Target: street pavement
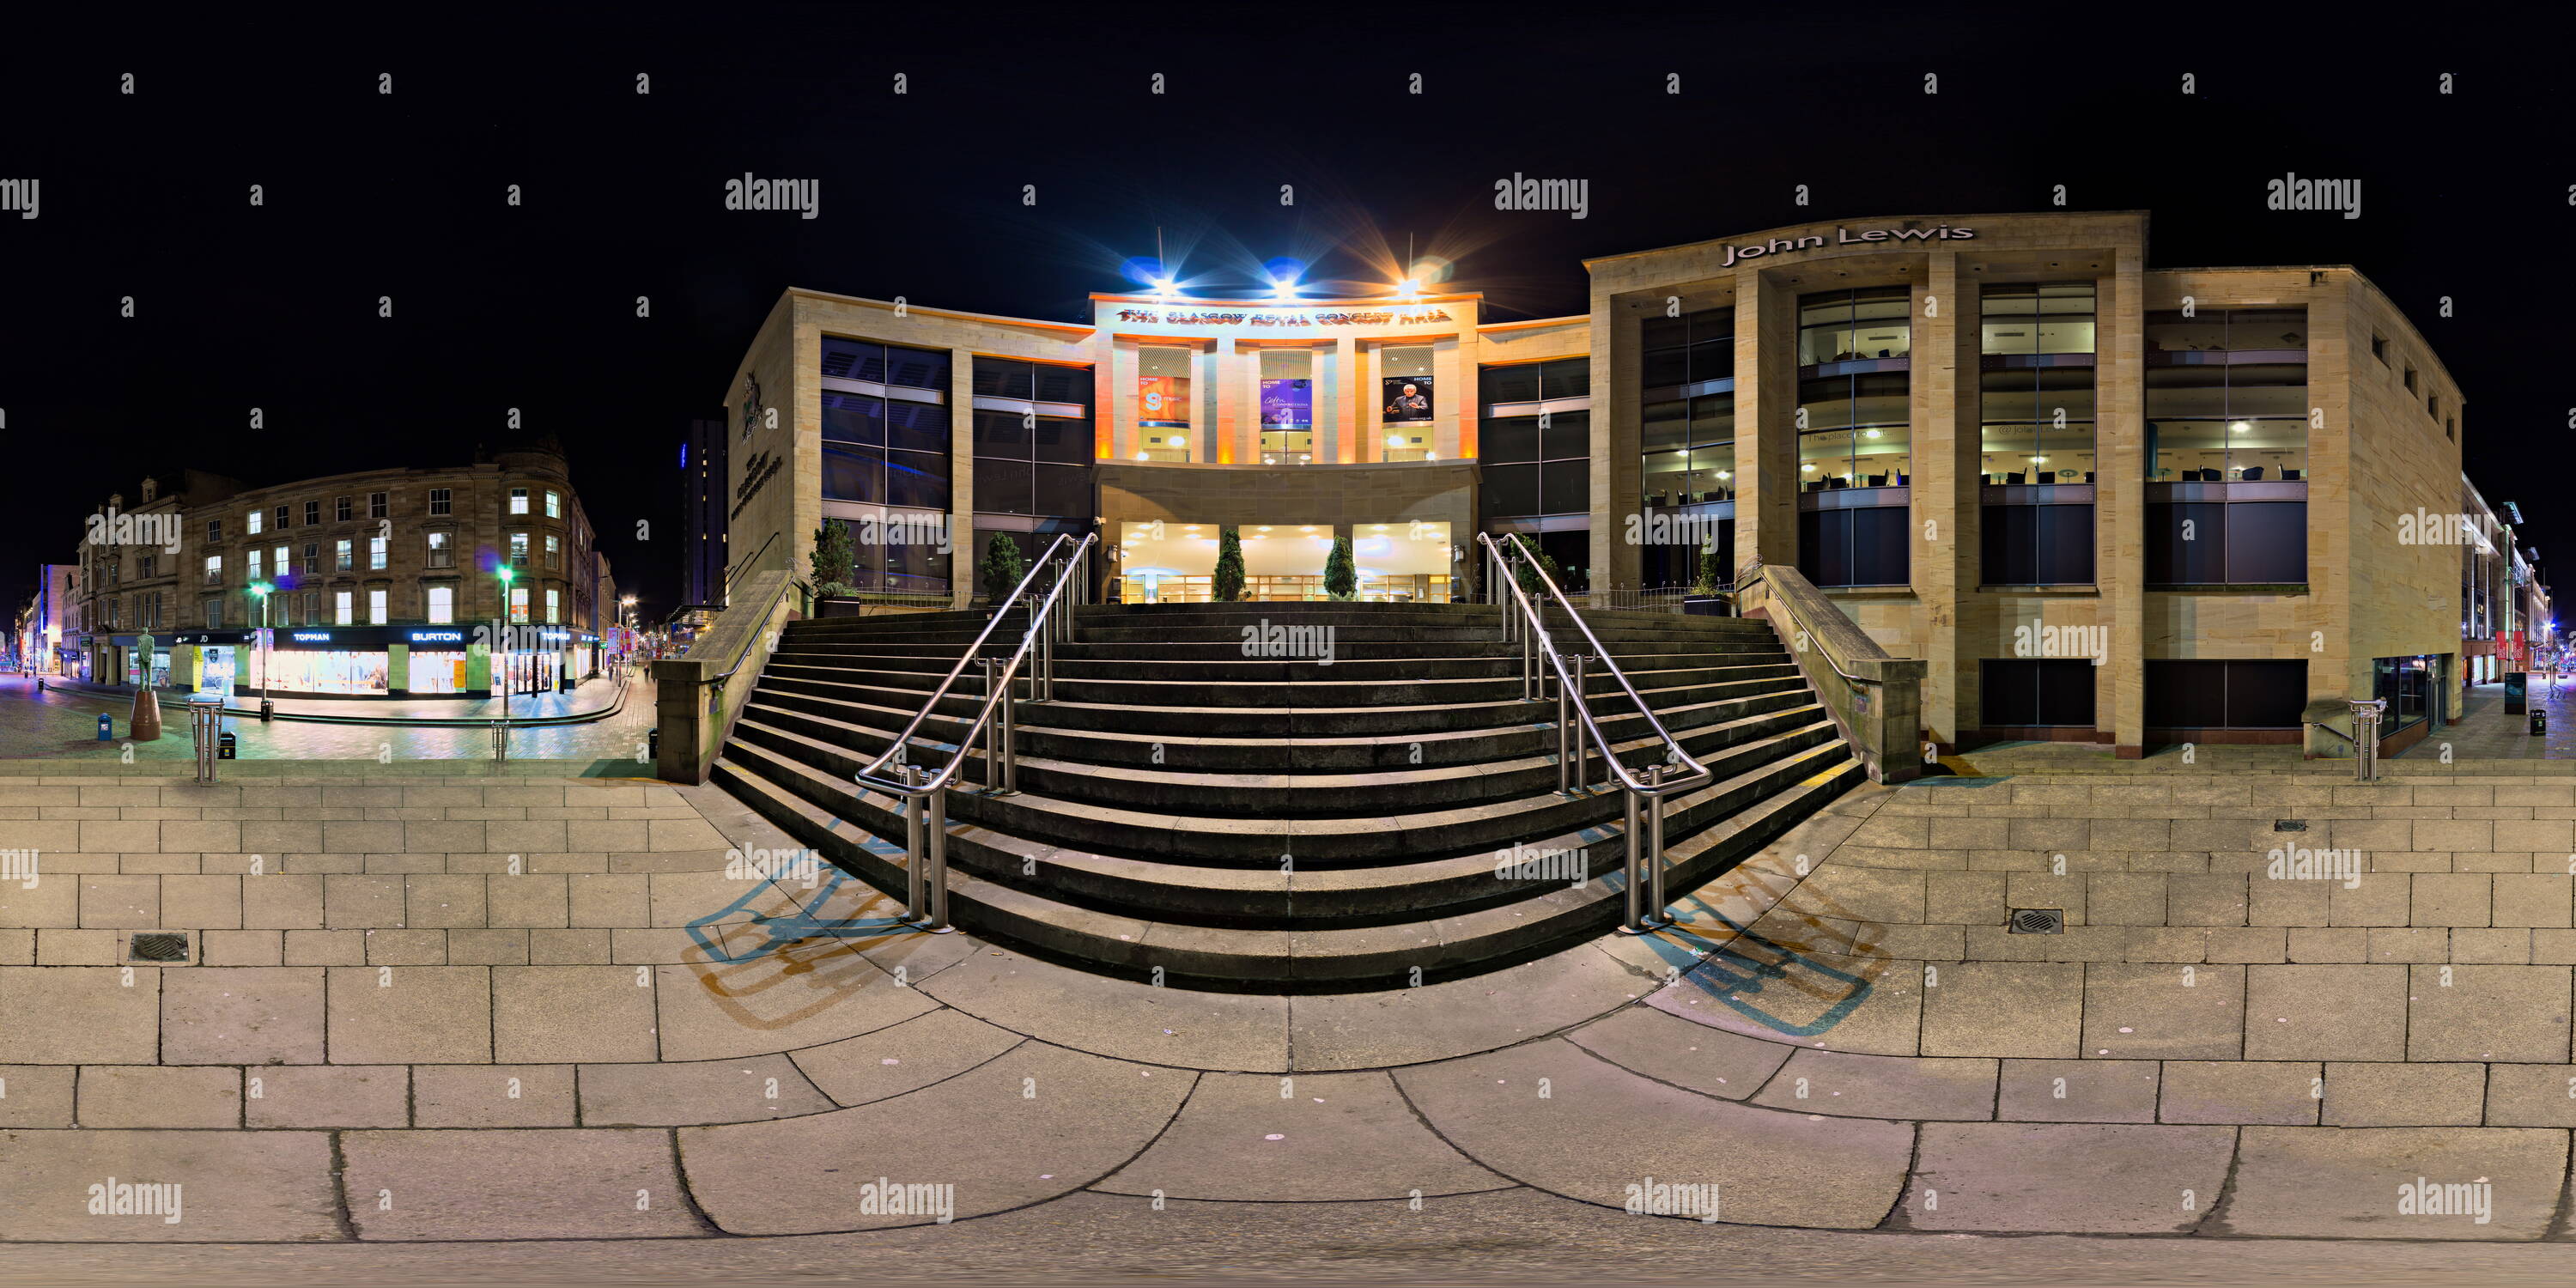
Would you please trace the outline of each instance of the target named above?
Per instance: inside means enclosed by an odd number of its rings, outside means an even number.
[[[1855,791],[1687,902],[1670,932],[1604,939],[1488,976],[1384,993],[1284,998],[1159,989],[1068,970],[968,936],[918,933],[888,899],[823,869],[720,791],[622,779],[367,773],[196,786],[175,775],[35,765],[1,780],[0,959],[0,1238],[16,1271],[425,1275],[469,1260],[576,1275],[1050,1276],[1558,1279],[1587,1276],[2089,1281],[2564,1276],[2570,1129],[2576,1129],[2576,781],[2497,764],[2360,786],[2337,774],[2067,773],[1961,778]],[[134,962],[132,935],[188,931],[189,965]],[[222,1262],[205,1246],[117,1258],[63,1244],[271,1245]],[[656,1240],[644,1255],[593,1242],[575,1268],[559,1240]],[[2060,933],[2012,934],[2012,912],[2054,910]]]
[[[0,673],[0,760],[37,757],[123,760],[128,744],[137,760],[189,760],[193,755],[185,704],[164,697],[161,704],[163,736],[140,744],[130,741],[131,697],[49,687],[40,692],[34,679]],[[236,734],[238,755],[246,760],[417,761],[489,760],[494,752],[489,729],[445,726],[351,725],[228,717],[226,727]],[[597,722],[515,729],[510,736],[510,754],[516,759],[584,761],[639,757],[654,717],[652,680],[640,677],[627,681],[624,709]],[[362,716],[392,720],[423,717],[480,718],[499,715],[500,701],[372,701],[280,700],[278,708],[345,717]],[[513,697],[512,714],[523,716],[605,710],[617,704],[615,685],[596,679],[570,693]],[[97,719],[110,716],[114,740],[97,740]],[[255,709],[257,699],[234,699],[234,704]]]

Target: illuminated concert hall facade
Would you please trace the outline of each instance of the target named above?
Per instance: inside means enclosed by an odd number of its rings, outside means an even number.
[[[2460,546],[2422,540],[2400,517],[2459,508],[2462,397],[2423,336],[2361,273],[2344,266],[2149,269],[2143,211],[1846,219],[1590,260],[1588,314],[1489,323],[1477,294],[1398,289],[1371,298],[1242,300],[1104,293],[1080,323],[1008,318],[796,289],[784,293],[728,384],[733,571],[803,560],[823,518],[936,521],[949,544],[862,544],[859,589],[972,598],[975,561],[993,533],[1102,532],[1101,594],[1128,601],[1205,598],[1222,529],[1243,536],[1250,597],[1316,598],[1334,537],[1352,538],[1364,599],[1470,598],[1473,532],[1523,532],[1604,605],[1693,580],[1710,533],[1725,568],[1793,564],[1892,654],[1927,659],[1926,735],[1946,745],[2003,737],[2095,742],[2127,754],[2180,741],[2298,741],[2312,703],[2386,695],[2397,739],[2456,709],[2461,675]]]

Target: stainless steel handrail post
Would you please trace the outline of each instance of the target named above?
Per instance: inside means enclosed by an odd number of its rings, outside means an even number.
[[[947,898],[947,789],[943,786],[934,786],[929,797],[927,838],[929,859],[927,874],[929,913],[925,928],[933,933],[947,933],[954,928],[948,924]]]
[[[918,920],[923,915],[926,858],[925,835],[925,818],[927,807],[927,794],[912,794],[912,790],[919,787],[923,773],[920,767],[907,764],[901,767],[900,778],[907,790],[900,797],[906,829],[906,920]]]
[[[1001,779],[991,723],[987,722],[980,729],[985,755],[984,785],[988,790],[999,789]],[[983,695],[989,700],[994,694],[998,666],[1002,659],[985,656],[976,660],[983,671]],[[960,756],[971,757],[979,730],[971,725],[960,747]]]
[[[1573,767],[1574,751],[1579,744],[1573,733],[1576,721],[1569,705],[1573,696],[1570,687],[1560,684],[1558,693],[1556,741],[1556,758],[1558,770],[1558,795],[1572,795],[1576,788]]]
[[[999,789],[1005,793],[1017,791],[1017,759],[1016,752],[1018,681],[1015,674],[1005,670],[1002,681],[1001,701],[997,710],[997,721],[999,730],[1000,764]]]
[[[1664,845],[1665,799],[1661,784],[1665,766],[1659,763],[1648,767],[1646,772],[1647,852],[1645,858],[1650,882],[1649,891],[1651,920],[1658,924],[1669,924],[1668,903],[1665,887],[1666,867]]]
[[[1586,702],[1586,662],[1592,660],[1589,655],[1577,653],[1572,656],[1573,667],[1571,688],[1573,709],[1586,719],[1590,718]],[[1570,786],[1573,793],[1580,793],[1588,789],[1589,744],[1577,734],[1571,739],[1574,762]],[[1561,680],[1560,688],[1566,687]]]
[[[1645,933],[1641,910],[1643,894],[1640,884],[1641,878],[1640,794],[1633,789],[1624,793],[1624,876],[1622,932],[1632,934]]]

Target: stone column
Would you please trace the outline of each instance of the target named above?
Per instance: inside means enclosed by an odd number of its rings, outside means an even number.
[[[2147,482],[2143,406],[2144,267],[2141,247],[2119,248],[2113,273],[2098,282],[2096,360],[2096,575],[2101,611],[2110,628],[2109,656],[2096,675],[2096,730],[2110,732],[2119,759],[2143,756],[2145,635],[2144,597]]]
[[[1597,289],[1591,297],[1590,411],[1589,550],[1593,586],[1638,585],[1642,576],[1642,548],[1628,540],[1628,517],[1642,513],[1641,421],[1638,415],[1641,373],[1640,330],[1633,316],[1621,312],[1613,295]]]
[[[1317,462],[1339,461],[1342,447],[1354,437],[1358,423],[1360,364],[1357,340],[1349,335],[1335,338],[1332,353],[1321,357],[1319,379],[1313,458]]]
[[[1921,722],[1945,752],[1956,750],[1960,729],[1976,724],[1977,625],[1983,625],[1978,599],[1981,441],[1977,283],[1963,280],[1956,251],[1931,252],[1926,279],[1913,304],[1910,381],[1911,431],[1911,584],[1924,613],[1924,656],[1928,664],[1921,699]]]
[[[975,549],[973,525],[974,461],[972,391],[973,387],[973,351],[965,348],[952,348],[949,399],[951,426],[952,483],[950,500],[952,609],[966,608],[976,589],[975,567],[981,551]],[[792,536],[801,536],[810,547],[812,527]]]
[[[1749,266],[1737,269],[1735,360],[1736,380],[1736,568],[1758,563],[1795,566],[1798,553],[1797,499],[1799,484],[1795,422],[1797,399],[1795,292],[1772,282],[1762,270]]]
[[[1234,371],[1235,343],[1231,337],[1220,337],[1213,341],[1211,349],[1201,356],[1200,367],[1207,374],[1202,386],[1208,391],[1203,401],[1208,411],[1196,437],[1203,447],[1196,459],[1206,462],[1229,463],[1235,460],[1233,436],[1241,402],[1239,380],[1230,377],[1240,374]]]

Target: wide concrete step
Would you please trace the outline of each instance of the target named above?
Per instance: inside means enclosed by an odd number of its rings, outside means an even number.
[[[1027,791],[1070,801],[1182,815],[1217,808],[1255,818],[1314,818],[1383,815],[1475,804],[1556,790],[1558,782],[1556,726],[1551,722],[1520,743],[1518,756],[1475,763],[1402,764],[1353,772],[1311,768],[1300,771],[1193,770],[1169,765],[1109,766],[1050,754],[1058,748],[1080,752],[1089,749],[1081,739],[1040,739],[1024,732],[1019,741],[1018,783]],[[744,718],[867,758],[885,754],[908,721],[866,709],[812,710],[762,694],[746,710]],[[1732,721],[1686,721],[1674,733],[1689,754],[1703,758],[1748,741],[1818,726],[1826,717],[1811,703],[1776,710],[1740,713]],[[1639,718],[1604,725],[1623,763],[1638,770],[1661,756],[1664,744]],[[926,722],[908,743],[911,764],[945,764],[965,730],[961,719]],[[988,782],[989,747],[981,743],[968,753],[971,780]],[[1587,742],[1589,776],[1605,776],[1597,750]]]
[[[951,919],[979,934],[1079,968],[1173,986],[1231,991],[1309,993],[1369,990],[1471,976],[1544,955],[1606,931],[1621,916],[1624,876],[1615,870],[1582,884],[1524,883],[1502,902],[1480,904],[1476,883],[1509,884],[1462,864],[1425,864],[1377,886],[1344,885],[1343,905],[1373,917],[1417,894],[1448,916],[1336,925],[1330,917],[1266,927],[1135,917],[1084,901],[1116,874],[1058,852],[1058,862],[1031,855],[997,860],[1002,870],[1053,873],[1059,884],[1002,885],[960,859],[979,850],[1008,857],[976,838],[973,826],[951,822],[949,890]],[[862,808],[891,819],[892,800],[852,789],[796,762],[746,746],[730,746],[716,768],[718,781],[764,816],[872,886],[901,897],[905,860],[901,846],[849,821]],[[1678,900],[1859,782],[1860,767],[1835,745],[1804,752],[1790,762],[1705,790],[1729,798],[1759,789],[1722,821],[1668,843],[1668,893]],[[1229,889],[1256,904],[1275,883],[1283,906],[1299,872],[1283,883],[1242,878],[1182,886],[1197,891]],[[1309,908],[1332,905],[1332,886],[1319,882],[1305,886]],[[1588,865],[1605,838],[1565,834],[1562,840],[1581,843]]]

